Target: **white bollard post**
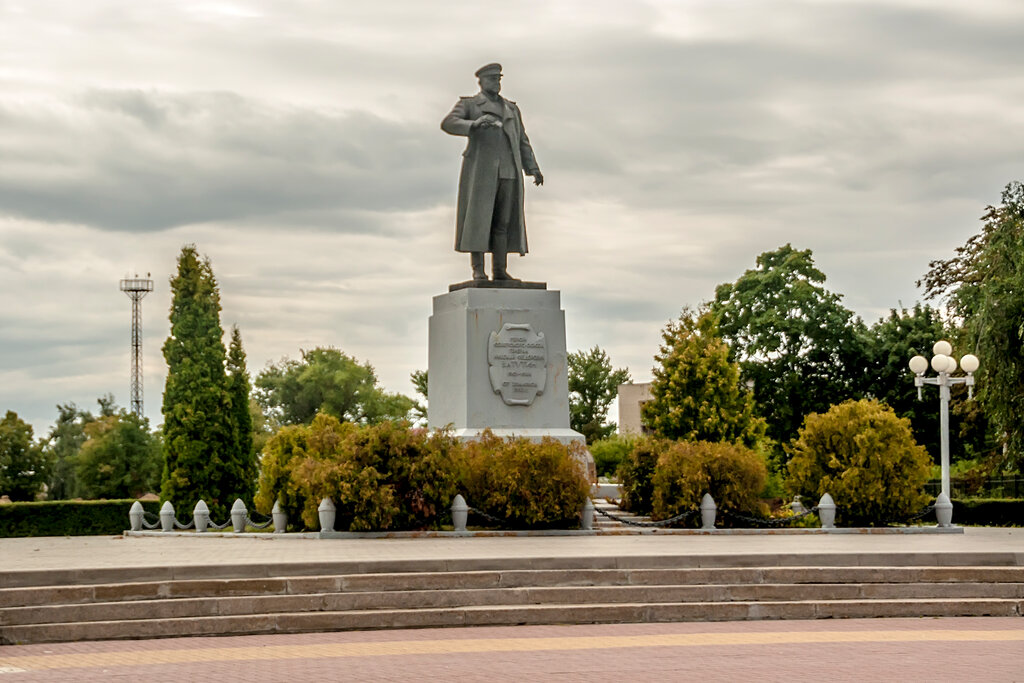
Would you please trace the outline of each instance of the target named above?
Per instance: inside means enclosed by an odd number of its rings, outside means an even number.
[[[832,497],[826,492],[819,501],[818,508],[818,514],[821,524],[821,529],[830,529],[835,528],[834,521],[835,523],[836,506]]]
[[[193,518],[196,532],[201,533],[205,532],[210,521],[210,516],[209,509],[204,500],[200,499],[196,504],[193,511]]]
[[[790,507],[794,515],[799,515],[805,513],[806,509],[802,503],[801,499],[799,495],[795,495],[792,502],[790,503]]]
[[[140,531],[143,529],[144,509],[140,501],[136,500],[132,504],[129,512],[130,526],[131,531]]]
[[[581,529],[586,530],[591,530],[593,529],[595,510],[594,506],[590,498],[588,497],[583,504],[581,514]]]
[[[461,494],[457,494],[452,503],[450,508],[452,516],[454,531],[467,531],[468,511],[469,507]]]
[[[936,519],[939,527],[950,527],[952,520],[953,506],[948,496],[942,491],[936,499],[935,507]]]
[[[165,501],[161,508],[159,515],[160,517],[161,528],[163,532],[169,532],[174,530],[175,512],[173,506],[169,501]]]
[[[330,498],[323,498],[318,508],[318,513],[321,530],[321,532],[329,532],[334,530],[334,526],[336,514],[336,507]]]
[[[709,493],[705,493],[702,499],[700,506],[702,525],[702,529],[707,530],[713,530],[715,523],[717,507],[715,502]]]
[[[279,499],[277,499],[272,510],[272,514],[274,533],[285,533],[287,526],[287,514],[282,507]]]
[[[234,532],[237,533],[241,533],[245,531],[247,512],[246,506],[240,498],[237,498],[233,503],[230,514]]]

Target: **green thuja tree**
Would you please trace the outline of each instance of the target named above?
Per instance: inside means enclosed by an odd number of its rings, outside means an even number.
[[[235,448],[230,469],[237,471],[242,478],[239,482],[237,489],[244,500],[251,500],[255,492],[257,472],[254,444],[253,416],[251,412],[250,400],[251,386],[246,366],[246,355],[243,348],[239,329],[234,325],[227,357],[227,385],[231,403],[231,413],[235,435]]]
[[[750,391],[741,385],[738,364],[729,360],[729,348],[719,335],[715,316],[709,311],[697,312],[685,309],[679,319],[668,324],[662,333],[663,341],[653,369],[652,400],[642,406],[642,417],[645,425],[660,437],[676,440],[738,443],[750,447],[760,445],[765,436],[766,422],[754,414],[754,401]]]
[[[163,434],[165,461],[161,485],[161,498],[170,501],[179,512],[191,511],[198,498],[205,500],[214,516],[223,518],[235,497],[244,497],[251,488],[251,472],[239,466],[236,458],[238,429],[225,367],[227,361],[220,318],[220,296],[209,259],[200,259],[194,245],[186,245],[179,256],[177,274],[170,280],[173,297],[170,314],[171,333],[162,347],[168,367],[162,410],[164,419]]]

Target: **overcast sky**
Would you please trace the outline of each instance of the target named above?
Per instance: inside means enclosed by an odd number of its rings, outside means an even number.
[[[121,405],[129,405],[130,300],[117,287],[124,275],[152,273],[156,289],[143,303],[146,414],[158,425],[166,367],[159,348],[168,334],[169,281],[181,246],[191,243],[211,259],[223,300],[223,327],[240,326],[251,371],[314,346],[334,346],[373,365],[386,389],[412,394],[409,373],[427,366],[427,325],[432,297],[469,276],[468,256],[453,252],[455,195],[464,139],[446,136],[438,125],[459,96],[476,93],[475,69],[494,60],[504,64],[503,95],[519,102],[546,184],[526,191],[530,255],[510,258],[510,272],[561,291],[570,350],[600,345],[639,382],[648,380],[664,323],[754,265],[756,255],[786,243],[812,251],[832,290],[868,322],[922,295],[913,282],[980,228],[979,217],[1008,181],[1024,179],[1024,4],[1018,0],[737,1],[423,2],[112,0],[0,0],[0,411],[14,410],[44,435],[64,401],[95,409],[95,398],[110,391]]]

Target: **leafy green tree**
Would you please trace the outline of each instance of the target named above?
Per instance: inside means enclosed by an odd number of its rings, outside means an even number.
[[[982,230],[957,249],[953,258],[931,262],[929,271],[918,285],[924,285],[927,298],[944,298],[952,315],[963,323],[969,348],[981,361],[978,377],[978,396],[993,427],[1006,449],[1006,465],[1008,469],[1024,472],[1024,365],[1024,221],[1024,184],[1012,181],[1003,189],[1000,206],[988,206],[982,218]]]
[[[77,484],[77,460],[82,446],[87,438],[85,427],[97,419],[93,414],[86,410],[79,409],[74,403],[57,405],[58,416],[43,445],[44,453],[51,464],[47,495],[48,500],[63,500],[80,497]],[[118,414],[118,410],[112,394],[105,394],[97,399],[100,417],[110,417]]]
[[[684,309],[678,321],[670,321],[662,333],[663,341],[653,369],[652,400],[642,406],[642,421],[658,436],[675,440],[739,443],[749,447],[759,446],[765,435],[765,421],[754,414],[754,401],[750,392],[741,385],[738,364],[729,360],[729,348],[719,335],[715,317],[708,309],[700,312]]]
[[[234,439],[235,447],[231,460],[231,470],[237,472],[242,479],[236,489],[244,500],[251,500],[255,492],[257,474],[256,457],[254,446],[254,436],[253,417],[250,411],[250,400],[251,386],[246,365],[246,355],[243,349],[241,335],[237,326],[233,326],[227,358],[227,388],[231,403],[231,413],[233,426],[236,432]]]
[[[919,401],[907,363],[915,354],[930,357],[933,343],[941,339],[955,340],[960,333],[945,322],[937,310],[928,305],[917,304],[911,309],[892,309],[887,317],[880,319],[870,327],[867,339],[867,376],[865,384],[866,394],[890,406],[898,416],[909,420],[916,441],[927,449],[936,464],[940,459],[938,391],[928,389]],[[983,455],[988,447],[986,422],[973,403],[968,403],[966,388],[961,384],[953,387],[953,400],[950,413],[951,457],[954,462]]]
[[[866,328],[861,320],[842,305],[840,296],[824,288],[825,276],[814,264],[811,250],[797,250],[788,244],[778,249],[758,255],[755,269],[747,270],[735,283],[718,285],[712,309],[718,317],[720,332],[740,364],[743,381],[752,382],[758,413],[768,420],[768,435],[778,442],[785,442],[795,436],[806,413],[826,411],[834,402],[861,395],[866,371],[865,344]]]
[[[77,496],[89,499],[99,499],[134,498],[159,488],[162,456],[159,436],[150,431],[148,421],[122,409],[115,414],[101,417],[87,423],[84,429],[87,439],[83,444],[76,461]]]
[[[598,346],[594,346],[591,350],[568,353],[568,380],[570,419],[570,425],[572,429],[584,435],[588,444],[607,437],[615,431],[615,423],[605,423],[612,401],[616,398],[619,385],[630,381],[630,375],[627,368],[613,369],[609,356]]]
[[[372,365],[360,363],[338,349],[321,347],[302,351],[302,360],[283,359],[280,363],[268,365],[255,379],[256,398],[269,416],[280,424],[310,424],[318,412],[326,413],[343,422],[372,423],[385,420],[406,418],[415,405],[411,398],[386,392],[379,387]]]
[[[415,421],[420,422],[426,421],[428,417],[428,370],[418,370],[411,373],[410,378],[414,386],[416,393],[423,398],[423,403],[416,401],[412,410]]]
[[[42,448],[33,441],[33,429],[29,424],[20,419],[15,411],[7,411],[5,416],[0,422],[0,495],[6,495],[13,501],[32,501],[41,490],[48,477],[48,462]]]
[[[86,440],[85,425],[95,419],[89,412],[78,408],[74,403],[57,404],[58,416],[54,425],[51,429],[43,447],[52,466],[48,483],[48,499],[53,500],[65,500],[75,497],[77,486],[76,475],[77,459],[82,446]]]
[[[163,399],[163,439],[165,458],[160,497],[171,502],[179,510],[191,510],[198,498],[206,501],[213,515],[223,517],[234,498],[244,496],[251,488],[251,473],[239,467],[236,460],[238,431],[225,369],[227,360],[220,320],[220,295],[209,259],[200,259],[194,245],[186,245],[179,256],[177,274],[171,279],[172,303],[170,314],[171,332],[163,347],[168,372]]]

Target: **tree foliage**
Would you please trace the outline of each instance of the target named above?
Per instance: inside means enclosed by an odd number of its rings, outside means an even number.
[[[423,404],[416,400],[412,409],[413,416],[418,423],[425,423],[428,418],[428,405],[429,401],[428,392],[428,370],[415,370],[410,375],[410,379],[417,394],[423,399]]]
[[[78,408],[74,403],[57,404],[58,415],[43,447],[52,465],[48,483],[48,499],[53,500],[66,500],[76,496],[76,475],[77,459],[82,446],[86,440],[85,426],[95,419],[90,412]]]
[[[698,312],[686,309],[677,321],[670,321],[662,333],[663,341],[653,369],[652,400],[642,406],[643,423],[659,436],[673,440],[725,442],[739,443],[752,447],[762,440],[765,434],[765,421],[754,414],[754,402],[751,393],[741,385],[738,365],[729,361],[729,348],[718,334],[715,317],[708,310]]]
[[[630,381],[630,376],[627,368],[613,369],[610,359],[606,353],[596,345],[591,350],[568,353],[568,381],[570,420],[571,428],[584,435],[588,444],[607,437],[615,431],[615,423],[606,424],[607,414],[612,402],[616,398],[619,385]]]
[[[162,453],[159,436],[150,432],[148,420],[122,410],[113,415],[102,416],[87,423],[84,428],[86,438],[75,461],[76,496],[88,499],[119,499],[134,498],[157,489],[160,483]]]
[[[719,509],[743,514],[765,516],[769,510],[759,497],[767,478],[767,468],[764,458],[753,450],[734,443],[712,443],[701,441],[671,443],[660,456],[652,480],[652,518],[657,520],[670,518],[686,510],[698,510],[705,492],[710,494]]]
[[[83,496],[79,492],[77,476],[78,456],[87,438],[86,426],[97,419],[91,412],[79,408],[73,402],[57,405],[58,415],[43,444],[44,453],[51,465],[46,497],[50,500],[64,500]],[[97,399],[100,418],[115,416],[119,411],[112,394],[105,394]]]
[[[944,339],[955,341],[961,333],[946,322],[934,307],[917,304],[911,309],[891,309],[889,315],[871,326],[867,340],[867,374],[864,387],[866,395],[877,399],[891,407],[898,416],[909,420],[916,441],[927,449],[934,463],[940,462],[940,436],[938,392],[933,389],[925,389],[922,400],[918,400],[912,377],[907,365],[914,355],[931,356],[934,342]],[[986,421],[975,401],[967,402],[967,390],[962,384],[952,387],[953,397],[950,413],[951,457],[954,462],[983,455],[987,445]]]
[[[1008,467],[1021,472],[1024,468],[1024,328],[1024,184],[1012,181],[1003,190],[1000,205],[986,207],[981,231],[956,250],[955,256],[949,259],[932,261],[928,272],[919,284],[924,285],[926,297],[944,299],[951,314],[963,323],[969,348],[981,361],[978,377],[978,395],[987,415],[1006,447]]]
[[[747,270],[735,283],[719,285],[712,308],[719,320],[720,332],[740,362],[743,380],[753,382],[754,397],[760,414],[768,420],[768,435],[777,441],[786,442],[795,435],[806,413],[825,410],[836,401],[861,395],[865,370],[864,341],[865,325],[841,304],[841,296],[824,288],[825,276],[814,264],[811,250],[797,250],[787,244],[778,249],[758,255],[755,269]]]
[[[335,529],[357,531],[395,529],[417,529],[437,527],[456,493],[457,479],[463,468],[457,464],[461,453],[457,440],[448,433],[414,429],[400,421],[386,421],[370,425],[342,423],[332,416],[321,412],[307,425],[286,425],[268,442],[263,459],[256,505],[264,514],[269,513],[277,499],[292,514],[299,515],[308,528],[317,528],[317,508],[323,497],[331,498],[338,509]]]
[[[907,420],[896,416],[892,409],[874,400],[845,401],[825,413],[808,415],[798,437],[791,446],[787,485],[791,492],[816,502],[828,492],[837,504],[837,521],[851,525],[879,525],[903,521],[921,510],[929,499],[922,489],[930,474],[930,460],[924,448],[915,443]]]
[[[308,351],[302,350],[302,360],[283,359],[280,363],[268,365],[255,379],[256,399],[271,418],[284,425],[311,423],[317,413],[322,412],[332,416],[343,422],[372,423],[390,419],[402,419],[408,416],[414,405],[412,399],[397,393],[389,393],[380,388],[372,366],[360,363],[338,349],[318,347]]]
[[[227,360],[220,320],[220,295],[209,259],[200,259],[194,245],[186,245],[179,256],[177,274],[171,279],[172,301],[170,315],[171,331],[162,348],[168,370],[163,399],[163,436],[165,459],[160,496],[178,508],[190,510],[199,498],[205,500],[214,516],[224,516],[235,497],[243,497],[250,489],[251,472],[241,467],[235,456],[238,451],[238,430],[226,373]]]
[[[33,439],[33,429],[29,424],[20,419],[15,411],[7,411],[5,416],[0,422],[0,495],[6,495],[13,501],[32,501],[41,490],[48,477],[48,462],[43,450]]]
[[[234,441],[235,447],[231,457],[231,469],[240,475],[237,491],[246,500],[251,500],[255,490],[257,474],[256,453],[254,446],[254,421],[250,409],[251,384],[246,366],[246,356],[242,344],[241,334],[237,326],[233,326],[227,357],[227,389],[231,404],[232,426],[235,430]]]

